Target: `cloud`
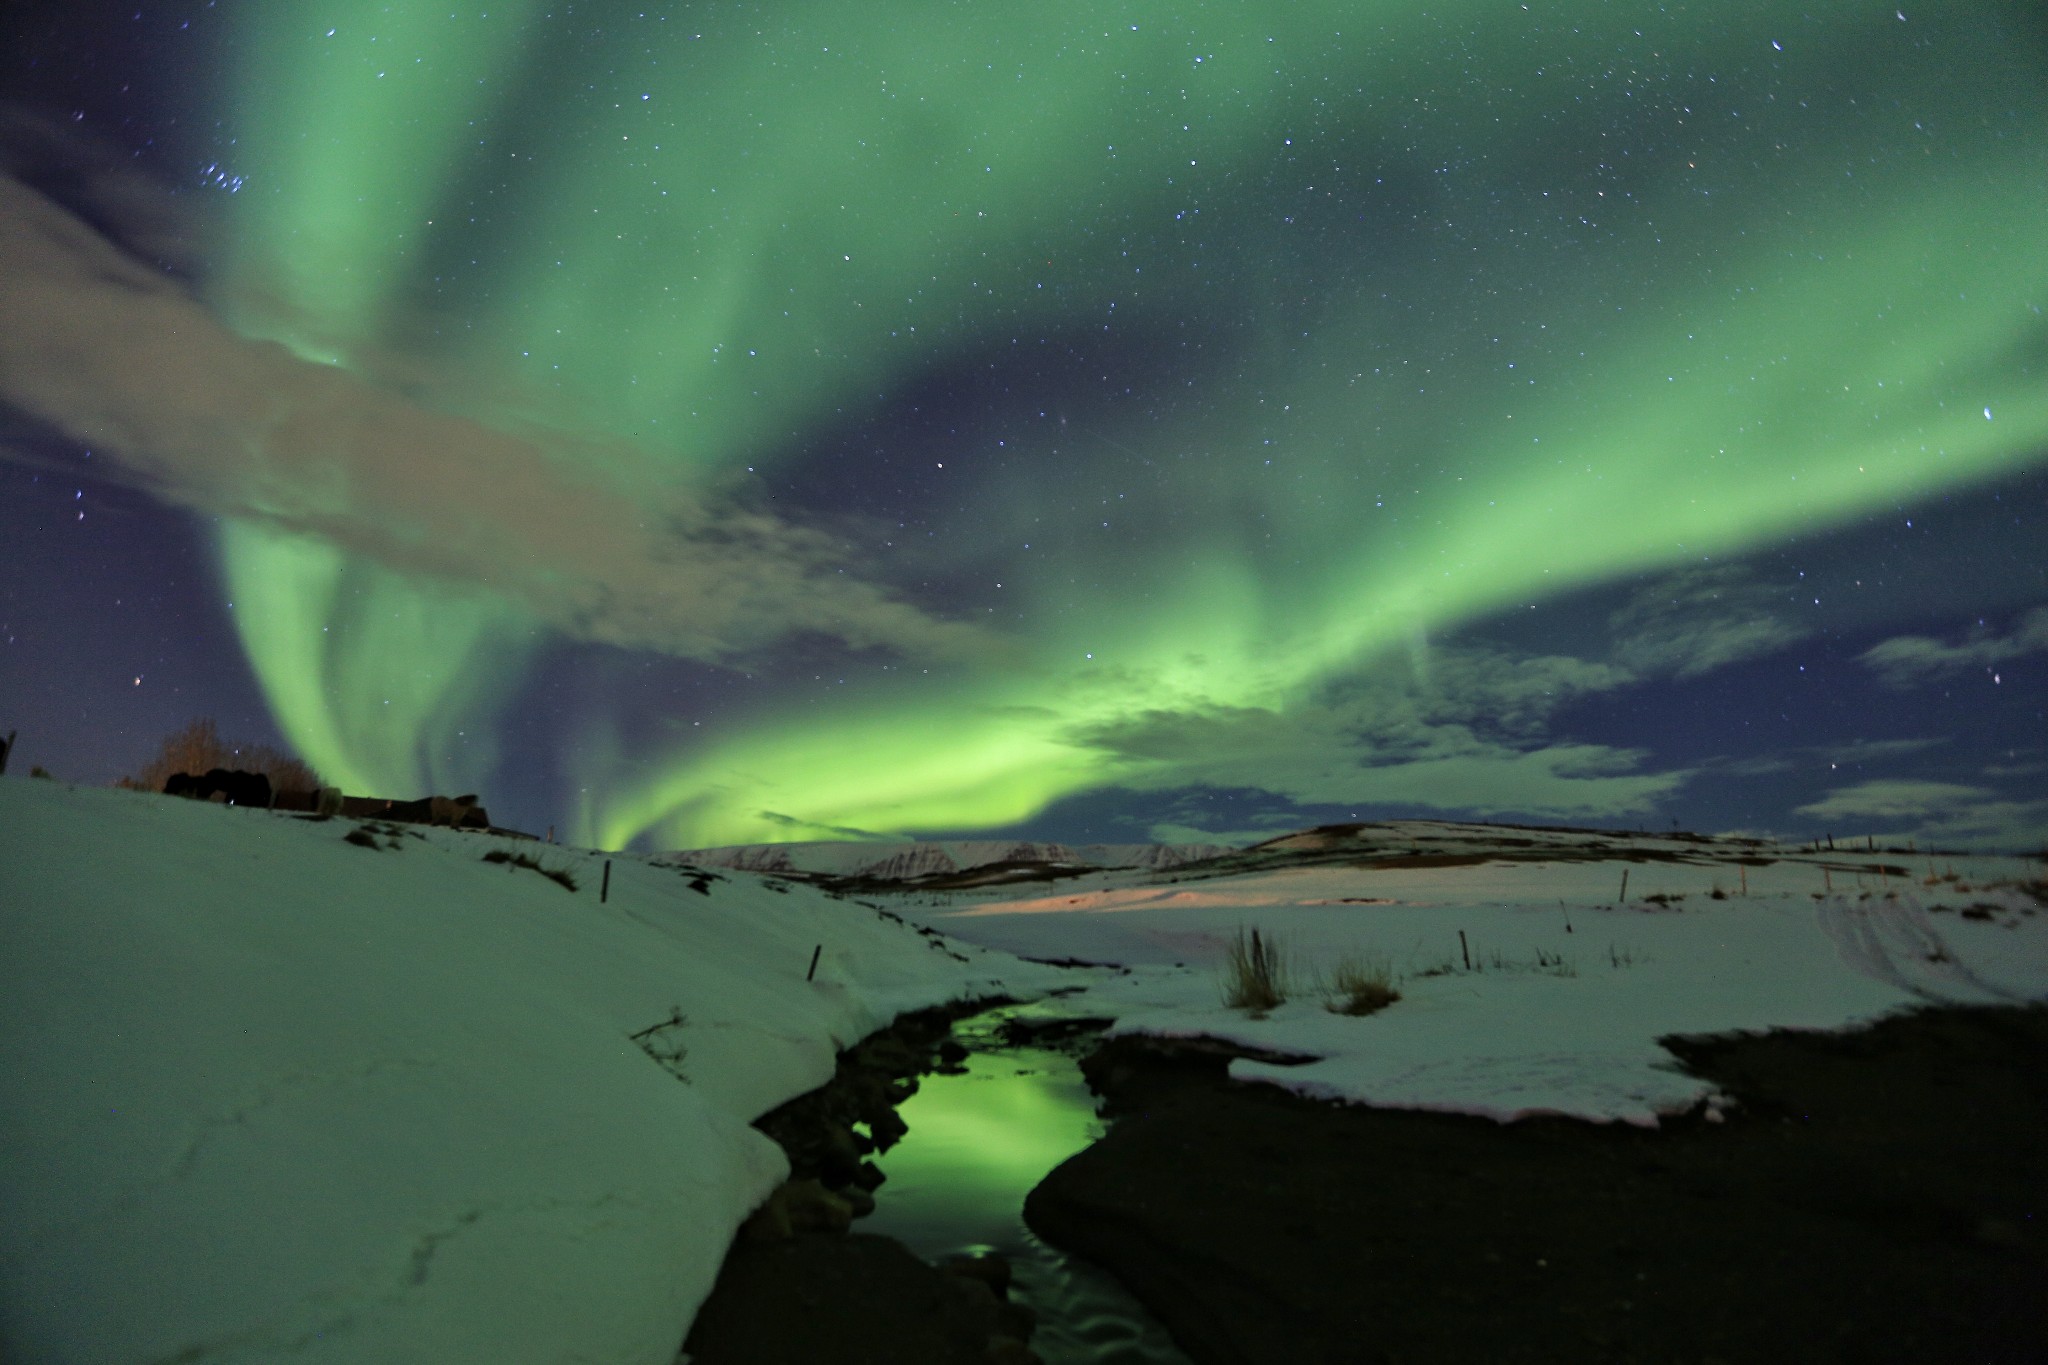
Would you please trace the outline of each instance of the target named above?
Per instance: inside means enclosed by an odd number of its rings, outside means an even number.
[[[1997,794],[1986,788],[1936,781],[1901,779],[1877,779],[1834,790],[1821,800],[1796,808],[1795,813],[1820,818],[1914,819],[1950,811],[1971,803],[1995,799]]]
[[[1191,786],[1261,791],[1299,805],[1406,805],[1483,815],[1514,814],[1586,819],[1640,815],[1687,781],[1687,771],[1643,772],[1644,751],[1556,739],[1547,728],[1552,713],[1577,698],[1625,684],[1630,675],[1610,666],[1562,656],[1517,657],[1502,650],[1470,646],[1439,646],[1423,683],[1392,658],[1367,667],[1313,702],[1281,710],[1217,707],[1146,710],[1076,730],[1066,742],[1105,753],[1135,791]]]
[[[1900,636],[1882,642],[1860,655],[1859,660],[1876,671],[1884,685],[1902,689],[1943,679],[1973,669],[1995,670],[1997,666],[2027,654],[2048,651],[2048,607],[2037,607],[2024,614],[2009,633],[2001,635],[1981,627],[1973,628],[1959,644],[1924,636]]]
[[[817,841],[856,842],[887,842],[901,837],[853,827],[814,822],[772,811],[763,810],[758,813],[761,819],[785,831],[793,837],[804,836]]]
[[[1855,819],[1879,826],[1869,832],[1881,839],[1913,838],[1933,845],[2005,851],[2035,849],[2048,837],[2048,800],[2015,800],[1988,788],[1936,781],[1876,780],[1833,791],[1821,800],[1798,808],[1796,813],[1826,819]]]
[[[89,133],[79,126],[54,123],[18,109],[0,107],[0,174],[68,206],[71,212],[124,253],[180,278],[195,279],[202,269],[206,243],[212,234],[190,204],[167,195],[162,186],[138,169],[133,152]]]
[[[1745,571],[1730,566],[1686,571],[1668,576],[1634,593],[1629,602],[1609,618],[1615,636],[1613,655],[1620,664],[1638,673],[1692,678],[1724,666],[1781,650],[1812,633],[1790,616],[1781,591],[1753,581]]]
[[[1806,750],[1832,762],[1864,764],[1906,757],[1951,743],[1950,737],[1936,736],[1872,741],[1861,739],[1835,745],[1815,746]]]
[[[829,536],[744,506],[730,493],[678,487],[646,497],[590,476],[636,453],[512,434],[431,409],[342,369],[303,361],[276,344],[241,338],[219,322],[183,284],[20,179],[0,176],[0,397],[110,459],[131,482],[176,505],[314,537],[404,573],[490,588],[572,638],[705,660],[729,660],[795,635],[926,658],[969,658],[991,647],[975,628],[933,616],[856,574],[848,548]]]

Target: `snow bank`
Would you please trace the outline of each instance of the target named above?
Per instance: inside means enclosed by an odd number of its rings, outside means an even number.
[[[258,1361],[670,1363],[737,1225],[786,1171],[781,1154],[747,1120],[828,1078],[834,1053],[903,1010],[975,993],[1030,994],[1050,973],[975,948],[956,956],[867,908],[725,872],[708,881],[632,858],[614,858],[608,903],[600,905],[601,855],[467,834],[407,829],[369,849],[344,842],[355,821],[318,822],[140,794],[10,779],[0,794],[0,1357],[21,1362]],[[654,1035],[684,1048],[680,1081],[631,1039],[679,1011],[684,1022]],[[499,846],[538,856],[580,881],[574,893],[533,871],[480,861]]]

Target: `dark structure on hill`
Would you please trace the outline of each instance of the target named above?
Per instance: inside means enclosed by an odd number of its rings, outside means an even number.
[[[214,768],[202,776],[185,773],[172,774],[165,782],[164,794],[184,796],[200,800],[212,800],[217,796],[227,804],[268,808],[272,807],[274,795],[270,781],[266,774]]]
[[[164,794],[291,812],[437,825],[460,829],[487,830],[492,828],[487,811],[474,793],[451,797],[437,795],[409,801],[374,797],[346,796],[333,787],[312,791],[276,791],[265,774],[215,768],[202,776],[185,773],[174,774],[165,781]]]

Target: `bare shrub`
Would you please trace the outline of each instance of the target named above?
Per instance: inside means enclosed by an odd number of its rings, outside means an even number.
[[[554,866],[523,852],[515,854],[500,847],[482,855],[482,861],[497,864],[506,864],[510,868],[522,868],[535,871],[546,877],[572,892],[577,890],[578,882],[566,866]]]
[[[318,775],[301,759],[264,744],[235,744],[222,740],[212,718],[197,718],[165,739],[159,752],[137,775],[119,780],[118,786],[161,793],[168,778],[179,773],[202,775],[215,768],[264,774],[275,792],[314,792],[324,785]]]
[[[1288,998],[1290,981],[1279,939],[1254,929],[1248,932],[1241,928],[1227,951],[1224,968],[1224,996],[1226,1005],[1260,1014],[1275,1008]]]

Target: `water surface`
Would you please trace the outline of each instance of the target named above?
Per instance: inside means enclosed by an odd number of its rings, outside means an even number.
[[[962,1075],[923,1077],[918,1092],[900,1107],[909,1134],[878,1161],[889,1178],[877,1192],[877,1211],[861,1223],[862,1230],[895,1237],[927,1259],[994,1250],[1009,1259],[1015,1272],[1014,1296],[1037,1311],[1040,1325],[1030,1344],[1049,1365],[1188,1365],[1162,1328],[1110,1276],[1043,1243],[1022,1222],[1023,1199],[1051,1169],[1101,1136],[1104,1126],[1074,1057],[1052,1047],[1007,1045],[1000,1030],[1009,1018],[1059,1018],[1042,1006],[1009,1006],[961,1022],[954,1033],[973,1050]]]

